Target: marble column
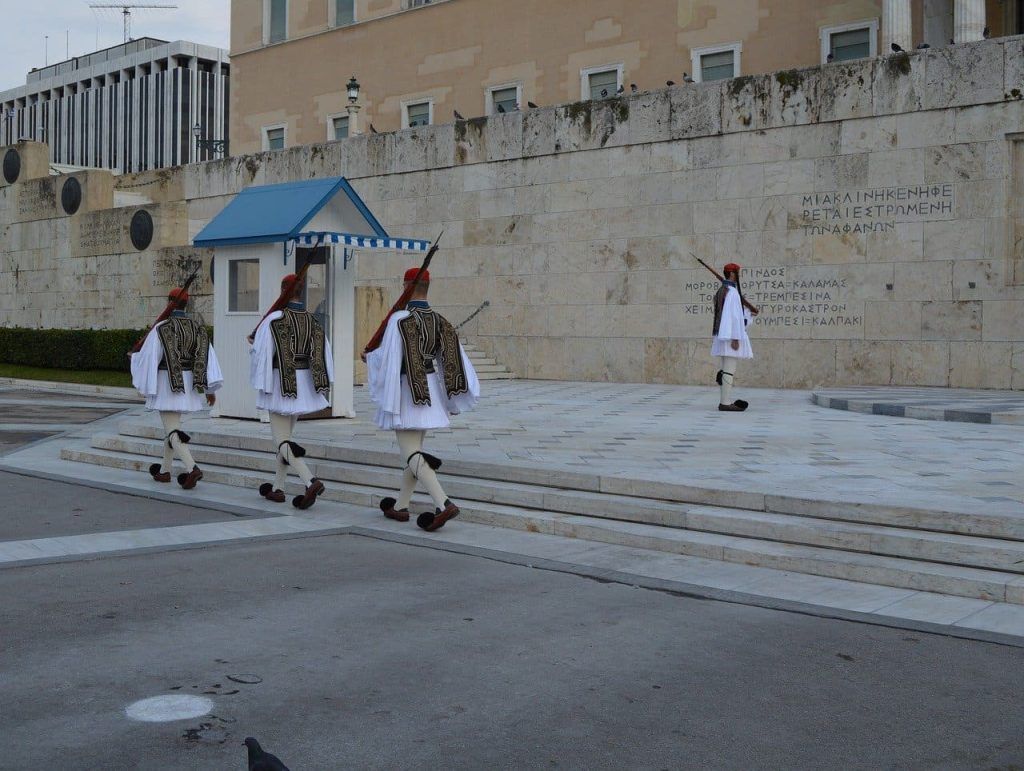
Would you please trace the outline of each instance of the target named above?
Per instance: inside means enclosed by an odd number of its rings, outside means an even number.
[[[954,38],[957,43],[971,42],[983,39],[983,31],[986,26],[986,11],[985,0],[954,0]]]
[[[880,54],[884,56],[892,53],[891,45],[895,43],[905,50],[913,49],[912,38],[912,21],[910,0],[883,0],[882,9],[881,48]]]

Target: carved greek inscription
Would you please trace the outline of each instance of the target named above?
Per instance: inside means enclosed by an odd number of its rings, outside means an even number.
[[[753,319],[753,324],[768,327],[798,328],[859,326],[863,324],[863,316],[850,310],[846,301],[847,280],[839,277],[806,278],[790,274],[787,267],[746,269],[742,283],[744,297],[762,312]],[[713,298],[721,284],[712,279],[686,282],[683,289],[695,301],[683,307],[686,314],[711,316],[713,312]]]
[[[86,252],[121,252],[124,229],[123,223],[114,218],[99,216],[83,217],[79,224],[79,248]]]
[[[806,194],[802,196],[802,215],[799,224],[807,235],[812,235],[887,232],[895,229],[898,223],[953,219],[955,210],[954,186],[950,184],[938,184]]]
[[[18,197],[18,216],[25,220],[53,217],[57,216],[55,191],[53,186],[48,179],[25,182],[21,187]]]

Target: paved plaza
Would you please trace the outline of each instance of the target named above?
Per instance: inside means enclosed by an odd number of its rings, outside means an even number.
[[[1019,715],[1024,609],[1000,603],[942,596],[457,522],[438,538],[385,521],[365,508],[326,501],[301,515],[266,508],[248,491],[203,481],[195,495],[148,484],[145,475],[60,461],[60,449],[127,422],[154,421],[130,395],[61,392],[0,386],[0,482],[7,493],[0,523],[0,590],[9,600],[1,678],[8,684],[0,728],[8,747],[0,768],[242,768],[244,736],[254,735],[294,769],[430,767],[461,768],[548,768],[1011,767],[1024,757],[1024,719]],[[1020,446],[1014,426],[950,423],[837,411],[812,404],[808,392],[747,391],[753,406],[745,415],[718,414],[712,389],[519,381],[489,383],[485,404],[431,441],[445,460],[515,463],[559,475],[578,472],[829,499],[872,500],[972,511],[983,505],[1024,517]],[[357,389],[359,419],[300,423],[300,439],[390,452],[392,436],[372,429],[363,389]],[[125,711],[142,699],[183,694],[210,700],[203,715],[164,722],[138,722]],[[186,429],[251,435],[267,432],[259,423],[193,417]]]
[[[4,707],[0,714],[4,769],[243,769],[242,738],[254,734],[293,769],[388,768],[838,768],[1009,767],[1024,756],[1024,719],[1017,707],[1024,682],[1018,648],[686,597],[380,540],[338,535],[0,570],[0,590],[6,598],[3,659]],[[193,509],[57,484],[47,490],[48,508],[58,513],[78,498],[78,509],[113,508],[166,524],[194,515]],[[182,693],[212,700],[210,714],[185,720],[149,723],[129,720],[124,709],[141,699]],[[3,480],[7,489],[39,493],[35,479]]]

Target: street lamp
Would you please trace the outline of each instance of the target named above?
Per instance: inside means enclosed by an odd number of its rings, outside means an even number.
[[[347,107],[349,136],[354,136],[359,134],[357,123],[357,117],[361,106],[357,104],[359,97],[361,86],[353,74],[346,86],[348,101],[349,103]]]
[[[202,130],[201,126],[198,122],[192,127],[192,132],[198,149],[211,151],[215,156],[219,154],[225,156],[228,154],[228,140],[224,139],[201,138]]]

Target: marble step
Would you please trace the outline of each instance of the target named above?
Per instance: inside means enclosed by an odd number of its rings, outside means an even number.
[[[460,500],[462,521],[610,544],[862,582],[995,601],[1024,604],[1024,576],[1006,572],[764,540],[593,517],[527,509],[493,503]],[[63,460],[144,473],[152,459],[100,449],[82,450],[66,448],[60,453]],[[375,507],[384,493],[379,488],[330,482],[324,499],[367,507],[367,517],[380,516]],[[265,474],[207,463],[204,467],[204,479],[196,493],[201,496],[202,485],[223,484],[254,489],[267,478]],[[423,510],[427,502],[417,498],[412,510]],[[299,491],[291,484],[289,494]]]
[[[478,479],[444,474],[445,490],[458,502],[476,501],[556,513],[575,514],[674,528],[945,563],[1010,572],[1024,572],[1024,542],[919,531],[884,526],[840,523],[825,519],[716,507],[662,502],[639,498]],[[398,470],[377,466],[307,458],[313,474],[325,481],[375,488],[386,494],[397,484]],[[212,464],[271,475],[274,469],[273,457],[267,453],[191,445],[193,454],[200,465]],[[159,441],[113,435],[96,435],[91,442],[95,449],[156,459],[163,453]]]
[[[947,511],[862,502],[813,499],[782,495],[771,495],[617,476],[605,476],[583,472],[553,471],[542,465],[509,464],[455,459],[445,461],[445,475],[464,476],[477,481],[488,480],[611,495],[622,495],[674,504],[698,504],[830,520],[838,523],[877,525],[915,530],[1024,541],[1024,518],[999,513]],[[327,443],[302,437],[301,442],[311,457],[396,469],[399,461],[394,453],[371,447]],[[192,431],[194,442],[212,447],[237,448],[265,453],[274,451],[269,437]],[[120,424],[121,435],[160,440],[163,434],[158,427],[147,422],[128,420]]]

